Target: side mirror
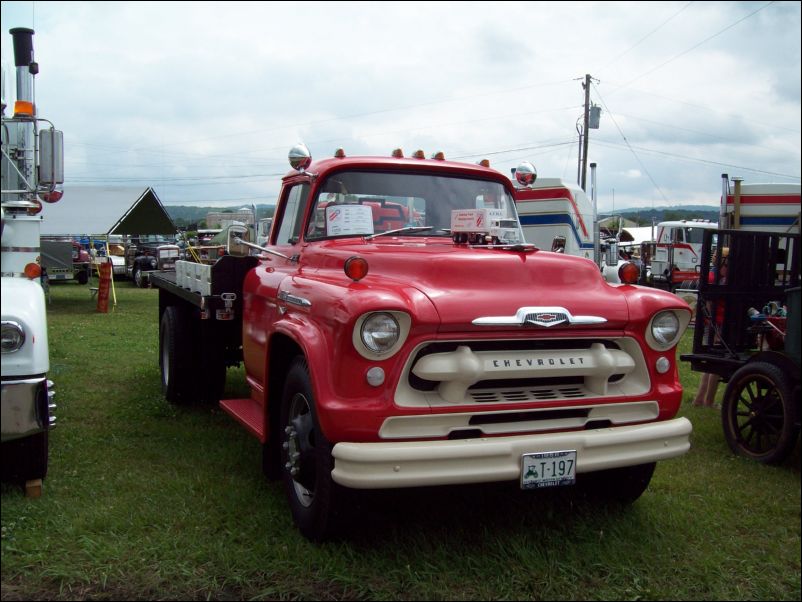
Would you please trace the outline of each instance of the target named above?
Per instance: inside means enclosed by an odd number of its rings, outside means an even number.
[[[64,183],[63,132],[51,128],[39,131],[39,152],[40,156],[39,175],[39,184],[48,187]]]
[[[302,143],[298,143],[289,150],[288,159],[292,168],[298,171],[304,171],[311,163],[312,159],[311,154],[307,147]]]
[[[249,229],[245,226],[232,225],[228,228],[226,240],[226,250],[227,254],[239,257],[243,257],[249,255],[249,247],[239,242],[235,242],[237,238],[250,243]]]
[[[537,177],[537,172],[534,166],[530,162],[524,161],[515,169],[515,177],[517,181],[521,186],[528,187],[533,185]]]
[[[612,266],[616,266],[618,263],[618,245],[613,242],[608,243],[607,251],[606,260],[607,265]]]

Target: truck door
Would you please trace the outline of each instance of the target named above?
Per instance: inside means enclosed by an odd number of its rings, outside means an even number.
[[[274,255],[267,255],[249,276],[243,289],[243,358],[247,374],[263,384],[266,382],[267,348],[268,339],[273,330],[273,325],[283,314],[281,306],[284,302],[278,299],[278,293],[283,280],[297,273],[301,251],[300,235],[308,208],[310,185],[306,182],[293,185],[285,191],[275,218],[277,222],[271,232],[271,240],[264,246],[294,259],[290,260]]]

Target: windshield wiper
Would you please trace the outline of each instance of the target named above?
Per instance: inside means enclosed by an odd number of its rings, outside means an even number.
[[[370,240],[377,237],[405,232],[414,232],[430,230],[434,227],[432,226],[409,226],[401,228],[385,231],[370,235],[365,237],[365,240]]]
[[[530,253],[539,249],[535,245],[528,243],[506,243],[498,242],[500,243],[480,244],[473,244],[467,245],[471,248],[478,248],[497,249],[518,252]]]

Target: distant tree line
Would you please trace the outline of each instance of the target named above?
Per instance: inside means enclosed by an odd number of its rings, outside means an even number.
[[[674,207],[666,207],[651,209],[642,208],[617,210],[615,214],[637,223],[638,226],[649,226],[664,221],[674,221],[699,219],[717,222],[719,217],[719,213],[718,208],[709,206],[676,206]],[[602,213],[600,219],[613,214],[610,213]]]

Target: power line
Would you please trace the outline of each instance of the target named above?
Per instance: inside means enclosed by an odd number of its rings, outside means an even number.
[[[612,113],[607,106],[606,103],[598,91],[598,87],[593,84],[595,90],[598,95],[601,102],[614,124],[625,143],[632,153],[635,158],[654,186],[666,202],[669,201],[650,173],[630,144],[614,117]]]
[[[745,122],[754,124],[782,131],[794,133],[801,133],[796,129],[761,122],[732,113],[727,113],[718,109],[703,105],[673,98],[636,88],[630,88],[629,92],[635,92],[679,104],[681,104],[711,112],[726,117],[739,119]],[[605,85],[617,88],[617,89],[610,94],[611,97],[626,86],[607,81]]]
[[[501,154],[512,152],[517,152],[531,150],[535,150],[552,147],[558,147],[566,145],[572,145],[574,142],[573,138],[569,141],[564,141],[552,143],[546,143],[533,146],[513,148],[495,151],[475,153],[452,157],[453,160],[467,159],[470,158],[491,156]]]
[[[693,0],[691,0],[671,16],[660,24],[660,25],[651,31],[626,50],[618,55],[604,66],[601,70],[602,71],[607,68],[632,50],[648,38],[661,29],[681,13],[687,9],[693,2]]]
[[[636,81],[648,75],[694,50],[708,41],[720,35],[761,11],[775,2],[775,0],[773,0],[714,34],[697,43],[693,46],[658,65],[634,78],[622,87],[627,87]]]
[[[722,166],[741,170],[751,172],[764,174],[779,177],[798,180],[802,179],[799,175],[793,175],[752,168],[729,163],[715,161],[691,157],[684,155],[637,146],[633,147],[627,146],[627,148],[635,148],[643,152],[653,153],[687,161]],[[605,146],[618,148],[623,146],[613,142],[601,140],[597,140],[596,143]]]
[[[699,130],[681,127],[671,124],[624,113],[619,112],[617,115],[659,126],[673,131],[678,130],[702,135],[720,142],[740,144],[738,140],[730,138],[724,138],[716,134]],[[768,150],[776,151],[776,147],[769,147],[756,144],[749,142],[750,148],[762,148]]]
[[[264,133],[282,129],[314,126],[335,121],[342,121],[391,112],[400,111],[447,103],[498,95],[539,87],[562,84],[572,80],[568,79],[549,82],[536,83],[479,94],[447,99],[443,99],[399,107],[382,109],[345,116],[339,116],[316,121],[271,127],[260,130],[254,130],[188,141],[182,141],[173,143],[167,146],[172,146],[180,144],[192,144],[212,140]],[[131,150],[138,151],[159,148],[165,145],[155,145],[147,147],[139,147]]]
[[[576,109],[578,105],[555,107],[523,112],[451,122],[442,122],[397,130],[378,132],[371,132],[354,134],[361,138],[365,138],[393,134],[414,132],[490,121],[523,117],[538,114]],[[229,154],[221,155],[202,155],[189,153],[163,152],[157,153],[167,157],[194,159],[238,159],[263,164],[273,165],[284,162],[285,160],[254,159],[244,154],[233,155]],[[82,143],[73,143],[73,145],[94,148],[118,149],[120,153],[129,152],[138,152],[137,149],[119,149],[119,147],[112,147]],[[134,166],[123,164],[105,164],[109,166],[130,167],[152,167],[157,166],[162,167],[171,165],[161,161],[156,163],[140,164]],[[266,152],[286,150],[288,145],[250,150],[248,154],[259,152]],[[308,146],[330,142],[340,142],[343,138],[330,138],[332,139],[306,141]],[[187,166],[182,162],[181,167]]]

